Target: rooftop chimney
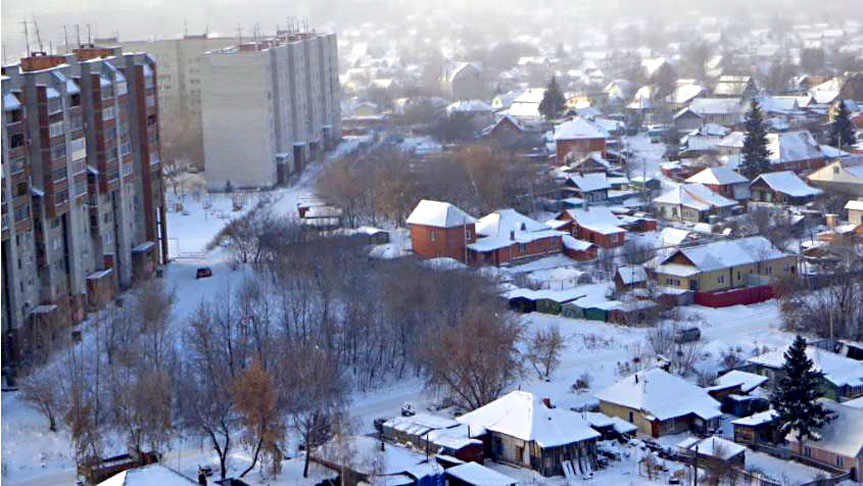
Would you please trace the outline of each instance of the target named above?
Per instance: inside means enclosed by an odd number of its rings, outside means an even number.
[[[20,63],[22,71],[28,72],[31,71],[37,71],[52,68],[64,64],[66,60],[65,56],[59,55],[48,55],[44,53],[34,53],[31,56],[22,58]]]

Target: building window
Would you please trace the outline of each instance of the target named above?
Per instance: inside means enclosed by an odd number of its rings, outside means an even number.
[[[839,455],[836,455],[835,465],[838,467],[843,468],[844,466],[844,457]]]
[[[65,132],[64,128],[64,124],[63,120],[58,122],[52,123],[49,126],[49,137],[54,138],[52,137],[57,137],[62,136]]]
[[[125,95],[128,91],[127,84],[126,82],[121,82],[116,85],[116,92],[117,96]]]
[[[82,137],[82,138],[72,140],[70,145],[72,152],[72,161],[78,161],[86,158],[86,139]]]
[[[115,115],[114,108],[112,105],[111,107],[107,107],[103,109],[102,116],[103,120],[108,120],[113,119]]]
[[[429,237],[431,242],[435,242],[436,240],[436,234],[435,230],[430,230],[430,234]]]
[[[64,157],[66,154],[66,147],[65,143],[59,143],[51,146],[51,153],[52,159],[58,159]]]
[[[717,278],[717,282],[720,284],[723,284],[725,280],[724,277],[725,276],[720,276]]]
[[[47,100],[49,101],[47,106],[49,114],[53,114],[61,112],[63,108],[62,99],[58,97]]]

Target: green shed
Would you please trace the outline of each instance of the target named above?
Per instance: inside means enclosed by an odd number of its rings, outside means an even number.
[[[574,303],[570,302],[562,305],[560,314],[564,317],[575,319],[584,319],[584,314],[583,309]]]

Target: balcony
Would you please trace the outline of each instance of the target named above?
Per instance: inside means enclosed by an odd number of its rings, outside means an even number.
[[[8,214],[4,212],[3,214],[2,212],[2,231],[7,231],[8,227]]]

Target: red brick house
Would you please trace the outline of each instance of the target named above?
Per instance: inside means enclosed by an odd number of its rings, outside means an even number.
[[[582,117],[575,117],[554,127],[554,138],[556,149],[556,165],[566,165],[567,157],[571,153],[577,156],[582,156],[594,152],[599,152],[604,158],[606,151],[606,142],[609,134],[600,126],[593,122]]]
[[[476,241],[475,226],[476,219],[450,203],[430,200],[421,200],[406,220],[409,227],[413,253],[422,258],[429,258],[448,257],[464,262],[467,258],[467,245]]]
[[[597,258],[598,248],[595,244],[585,241],[576,239],[570,235],[564,235],[562,240],[563,242],[563,254],[570,258],[577,261],[585,261]]]
[[[610,248],[623,245],[626,231],[620,226],[624,223],[607,207],[590,207],[582,209],[568,209],[560,213],[551,224],[557,229],[569,231],[574,238],[593,243],[604,248]]]
[[[476,224],[477,241],[467,245],[468,263],[473,264],[488,264],[497,266],[519,260],[543,256],[562,252],[562,238],[566,234],[561,231],[553,230],[548,226],[525,216],[512,209],[504,209],[492,213],[478,220]]]

